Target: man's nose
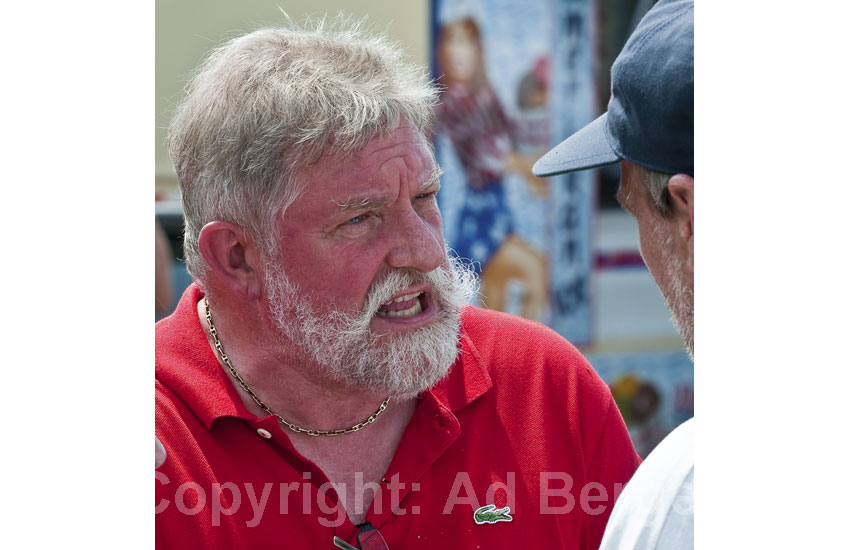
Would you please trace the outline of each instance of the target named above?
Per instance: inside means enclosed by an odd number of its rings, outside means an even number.
[[[392,244],[387,256],[387,262],[390,267],[397,268],[413,268],[423,272],[429,272],[435,270],[443,264],[445,257],[444,245],[439,214],[435,214],[435,219],[425,218],[419,215],[411,206],[397,214],[396,224],[390,229]]]

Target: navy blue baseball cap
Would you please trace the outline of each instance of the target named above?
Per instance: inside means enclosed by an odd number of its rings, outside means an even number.
[[[612,91],[607,112],[556,146],[537,161],[531,171],[541,177],[603,166],[625,160],[654,171],[669,174],[683,173],[694,176],[693,135],[694,27],[693,0],[660,0],[642,19],[613,64],[611,73]]]

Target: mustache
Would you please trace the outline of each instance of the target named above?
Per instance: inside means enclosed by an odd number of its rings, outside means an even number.
[[[411,286],[426,283],[431,284],[434,297],[439,303],[445,302],[443,295],[450,288],[452,275],[446,268],[442,266],[431,272],[423,272],[409,268],[403,268],[389,272],[382,278],[373,282],[367,291],[367,296],[361,311],[354,313],[349,313],[337,310],[329,312],[324,315],[325,327],[331,327],[344,339],[361,348],[361,352],[365,353],[380,335],[371,333],[371,322],[381,307],[400,291]]]
[[[478,281],[474,272],[457,259],[451,257],[448,264],[429,272],[424,272],[410,268],[401,268],[389,272],[380,279],[373,282],[367,291],[367,296],[363,306],[359,313],[347,313],[340,311],[329,312],[325,316],[325,320],[339,331],[353,337],[359,334],[369,334],[371,322],[381,307],[401,291],[414,285],[429,284],[431,296],[440,308],[439,317],[452,316],[477,293]],[[370,335],[374,338],[380,335]]]
[[[288,280],[282,268],[266,273],[266,284],[269,291],[272,315],[280,319],[293,314],[298,318],[304,334],[315,334],[330,328],[348,336],[356,337],[368,334],[371,322],[381,307],[401,291],[416,285],[428,284],[431,288],[429,292],[440,309],[439,316],[451,315],[458,312],[462,305],[474,299],[479,288],[479,280],[473,269],[459,258],[449,257],[448,264],[427,273],[413,268],[401,268],[390,271],[372,282],[367,290],[363,306],[357,311],[330,310],[316,308],[310,296],[303,294],[298,285]]]

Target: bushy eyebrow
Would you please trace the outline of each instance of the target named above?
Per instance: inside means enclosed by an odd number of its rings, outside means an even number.
[[[390,202],[385,199],[362,198],[356,197],[343,201],[331,201],[342,211],[371,210],[378,209]],[[419,193],[427,193],[432,192],[438,188],[440,183],[440,177],[444,171],[436,165],[435,168],[425,182],[420,185]]]
[[[364,198],[356,198],[341,202],[333,200],[332,202],[342,211],[361,210],[367,210],[379,208],[387,203],[387,200],[379,200]]]
[[[435,166],[435,167],[428,179],[422,184],[420,188],[420,192],[431,192],[438,188],[440,184],[440,177],[444,172],[439,166]]]

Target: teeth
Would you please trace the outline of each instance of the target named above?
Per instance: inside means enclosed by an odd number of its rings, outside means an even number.
[[[379,311],[377,314],[388,317],[410,317],[418,314],[422,312],[422,306],[417,298],[424,293],[418,292],[401,296],[390,301],[386,305],[414,300],[414,302],[412,306],[404,310],[392,311]]]
[[[401,302],[410,300],[414,298],[415,298],[421,294],[421,291],[420,293],[410,294],[399,297],[391,301],[394,302]]]
[[[413,306],[405,310],[395,311],[387,311],[386,314],[387,317],[410,317],[421,313],[422,309],[419,301],[416,301]],[[411,295],[415,297],[417,295]]]

